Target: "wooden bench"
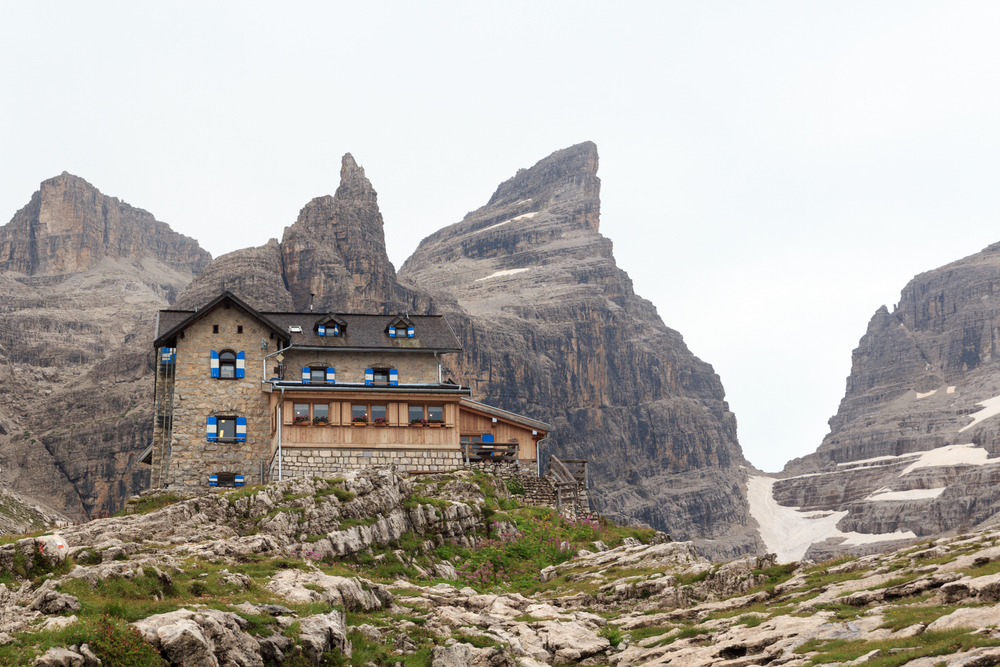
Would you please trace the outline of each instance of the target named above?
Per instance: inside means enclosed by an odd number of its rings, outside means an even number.
[[[500,443],[467,443],[464,445],[466,458],[470,462],[489,462],[493,463],[516,462],[518,458],[518,453],[519,447],[518,443],[510,443],[506,444]]]

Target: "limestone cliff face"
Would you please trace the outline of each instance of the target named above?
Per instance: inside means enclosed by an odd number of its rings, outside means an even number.
[[[13,271],[29,275],[48,274],[62,274],[85,270],[94,266],[103,258],[140,260],[145,257],[155,257],[164,264],[178,270],[197,273],[209,263],[211,256],[192,239],[174,232],[164,223],[155,220],[152,214],[105,195],[81,178],[63,172],[60,176],[44,181],[27,206],[20,210],[8,224],[0,229],[0,271]]]
[[[259,247],[238,250],[218,257],[192,281],[175,302],[173,307],[179,309],[193,309],[203,305],[227,290],[237,294],[250,305],[258,309],[288,311],[294,309],[292,296],[285,286],[283,276],[281,248],[277,240],[272,239],[266,244]]]
[[[0,484],[28,498],[79,520],[118,509],[126,498],[145,487],[149,476],[133,464],[150,439],[153,354],[150,347],[156,310],[166,307],[208,261],[209,254],[150,215],[104,195],[83,180],[66,174],[44,182],[27,207],[18,212],[0,233]]]
[[[741,466],[746,464],[736,438],[736,421],[725,402],[721,382],[710,366],[689,353],[680,334],[663,324],[651,303],[635,295],[629,277],[615,265],[611,242],[599,233],[600,189],[597,147],[589,142],[557,152],[500,185],[486,205],[424,240],[399,273],[403,284],[432,295],[436,309],[448,315],[465,350],[448,370],[489,403],[553,423],[554,431],[542,445],[541,454],[590,460],[595,499],[602,512],[643,521],[680,539],[694,539],[715,558],[759,549],[746,505]]]
[[[841,529],[875,534],[908,529],[921,536],[969,527],[1000,511],[1000,464],[975,465],[939,451],[939,464],[906,471],[919,453],[948,446],[968,444],[980,449],[982,459],[1000,457],[1000,415],[974,423],[973,415],[984,408],[977,404],[1000,395],[1000,243],[979,253],[917,276],[905,287],[892,313],[884,306],[875,313],[853,356],[845,396],[836,415],[830,421],[831,431],[814,454],[788,463],[786,475],[822,472],[827,474],[782,481],[775,484],[775,497],[780,503],[812,509],[850,510],[850,514],[838,524]],[[878,501],[876,490],[912,491],[941,489],[936,498]]]

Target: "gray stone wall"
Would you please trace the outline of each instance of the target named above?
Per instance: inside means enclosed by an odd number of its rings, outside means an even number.
[[[262,356],[277,350],[277,341],[270,339],[270,331],[233,304],[227,309],[220,306],[186,329],[183,337],[177,340],[176,374],[173,404],[173,430],[169,465],[166,480],[167,488],[183,488],[208,485],[208,475],[220,472],[231,472],[244,475],[247,484],[260,482],[260,464],[270,456],[270,419],[267,396],[261,392],[260,373]],[[208,416],[231,416],[247,418],[247,438],[245,442],[208,442],[206,436],[206,420]],[[219,379],[210,377],[211,350],[220,352],[226,349],[245,352],[245,377],[241,379]],[[268,341],[268,350],[261,350],[261,341]],[[219,333],[213,333],[213,325],[218,325]],[[243,334],[237,334],[239,325],[243,327]]]
[[[284,356],[284,381],[300,381],[302,367],[317,364],[325,364],[335,368],[337,383],[363,383],[365,379],[365,370],[373,367],[396,368],[399,372],[399,384],[421,384],[436,383],[438,379],[438,365],[432,353],[426,352],[347,352],[332,350],[328,352],[314,352],[297,350],[292,347]],[[258,376],[260,367],[258,362],[257,370]]]
[[[403,471],[453,470],[463,466],[462,452],[457,450],[419,450],[316,448],[298,448],[284,447],[282,451],[282,478],[297,476],[325,476],[350,470],[357,470],[375,466],[387,466],[394,465],[396,470]],[[272,476],[276,480],[277,466],[272,467]]]

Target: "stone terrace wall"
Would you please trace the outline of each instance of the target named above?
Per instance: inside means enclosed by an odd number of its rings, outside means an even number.
[[[324,476],[349,470],[359,470],[375,466],[385,466],[394,465],[399,472],[436,470],[441,471],[453,470],[463,466],[463,456],[460,450],[409,450],[375,449],[313,448],[283,447],[281,463],[283,476]],[[277,465],[273,469],[272,476],[276,475]]]

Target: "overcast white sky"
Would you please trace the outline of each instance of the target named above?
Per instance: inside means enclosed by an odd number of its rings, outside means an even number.
[[[909,278],[1000,241],[1000,71],[1000,4],[970,2],[692,2],[319,3],[0,3],[0,221],[28,202],[40,181],[67,170],[199,240],[214,256],[279,237],[308,199],[336,190],[341,154],[352,151],[378,190],[390,257],[398,269],[422,238],[485,203],[498,183],[559,148],[593,139],[601,155],[602,232],[614,241],[617,263],[633,277],[635,287],[722,377],[746,456],[768,472],[817,448],[844,392],[852,352],[876,308],[894,304]]]

